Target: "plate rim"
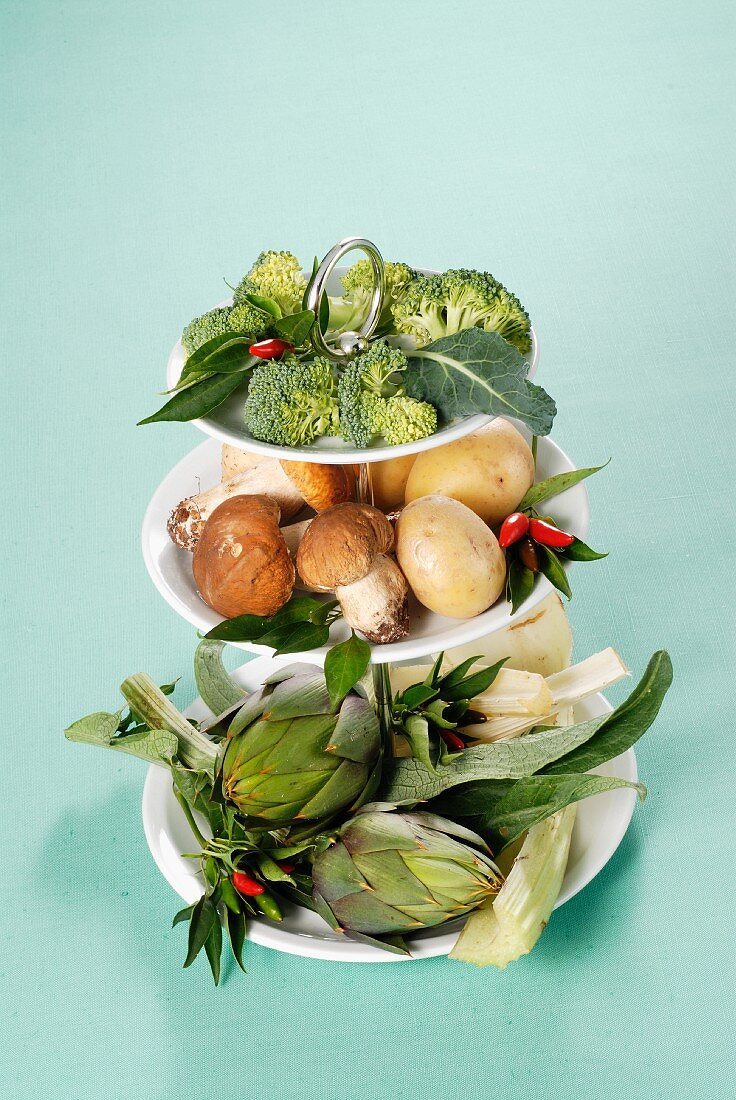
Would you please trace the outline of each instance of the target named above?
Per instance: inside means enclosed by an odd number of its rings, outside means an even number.
[[[457,924],[452,930],[434,933],[430,930],[412,942],[412,956],[398,956],[351,940],[337,941],[331,938],[292,932],[264,919],[249,921],[248,936],[250,942],[289,954],[343,963],[376,963],[417,961],[424,958],[446,956],[455,944],[459,930]],[[151,854],[161,874],[180,897],[190,905],[195,898],[182,892],[177,885],[178,878],[167,863],[154,829],[155,814],[152,810],[161,794],[162,784],[167,778],[166,769],[151,763],[147,772],[143,787],[141,807],[144,833]],[[620,789],[615,793],[625,800],[616,829],[608,834],[595,868],[585,873],[574,887],[562,890],[554,908],[559,908],[578,894],[603,870],[615,853],[628,829],[636,802],[636,792],[631,789]],[[278,658],[255,658],[236,669],[232,675],[242,676],[245,670],[262,679],[267,666],[284,665],[295,662],[292,654]],[[618,771],[627,772],[621,777],[637,782],[638,770],[634,749],[630,748],[610,763],[619,765]],[[589,699],[605,712],[611,713],[614,707],[599,693]],[[185,714],[202,702],[199,696],[186,710]],[[196,876],[187,876],[192,883],[198,882]]]

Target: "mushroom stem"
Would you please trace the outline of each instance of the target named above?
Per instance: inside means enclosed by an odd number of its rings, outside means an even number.
[[[296,566],[297,556],[299,546],[304,535],[312,520],[309,519],[288,525],[282,528],[281,532],[290,555]],[[306,583],[299,574],[297,568],[295,587],[310,592],[323,591]]]
[[[243,495],[266,495],[278,505],[282,518],[290,519],[304,506],[304,498],[292,481],[285,473],[279,460],[267,459],[257,465],[249,468],[242,473],[210,489],[181,501],[172,512],[167,525],[169,536],[178,547],[194,552],[205,525],[215,508],[232,497]]]
[[[335,594],[339,602],[346,623],[363,634],[369,641],[380,644],[397,641],[408,634],[408,583],[396,562],[384,554],[379,554],[375,558],[369,571],[361,580],[335,587]]]

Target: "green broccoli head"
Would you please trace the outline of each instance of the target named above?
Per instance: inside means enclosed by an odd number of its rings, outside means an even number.
[[[310,361],[302,361],[293,355],[277,360],[265,361],[253,370],[245,406],[245,419],[251,433],[255,438],[281,446],[301,446],[310,444],[319,436],[336,434],[339,430],[339,416],[336,384],[331,364],[326,358],[318,357]]]
[[[261,253],[247,274],[243,278],[234,293],[236,303],[248,293],[256,294],[276,301],[285,316],[300,311],[307,282],[298,259],[291,252],[269,250]]]
[[[375,423],[378,431],[391,446],[424,438],[434,433],[437,427],[437,411],[431,404],[402,395],[396,395],[380,402],[380,407],[377,411]]]
[[[338,384],[338,397],[340,408],[340,427],[342,435],[358,447],[366,448],[374,436],[383,435],[388,443],[394,445],[422,438],[436,430],[437,418],[436,410],[429,404],[406,397],[398,375],[407,367],[407,358],[401,350],[380,341],[373,344],[366,353],[358,356],[344,369]]]
[[[191,321],[183,331],[181,339],[187,355],[191,355],[208,340],[228,332],[247,333],[254,341],[263,337],[268,330],[271,319],[266,313],[244,301],[233,307],[219,307]]]
[[[440,275],[419,276],[406,286],[393,307],[394,324],[398,332],[413,336],[419,346],[470,327],[478,327],[497,332],[523,354],[531,349],[531,329],[529,317],[516,297],[490,274],[466,269],[452,269]]]
[[[446,323],[444,289],[441,276],[435,275],[429,276],[419,275],[408,284],[392,307],[393,322],[397,332],[414,337],[419,347],[447,334]]]
[[[186,353],[190,355],[210,339],[230,330],[228,320],[232,307],[222,307],[210,311],[192,320],[184,329],[181,338],[182,344]]]
[[[339,418],[341,435],[358,447],[363,448],[367,447],[372,437],[379,434],[378,419],[382,399],[363,385],[362,369],[359,359],[355,359],[346,366],[341,375],[338,384]]]
[[[370,260],[366,257],[354,264],[341,279],[345,294],[340,298],[330,298],[330,329],[342,331],[358,330],[368,314],[374,283],[373,268]],[[386,291],[379,320],[375,333],[380,336],[393,330],[392,306],[408,283],[416,276],[416,272],[406,264],[388,261],[384,263]]]
[[[237,302],[231,309],[229,317],[229,328],[234,331],[248,334],[253,336],[254,340],[260,339],[265,336],[273,319],[271,316],[246,301]]]

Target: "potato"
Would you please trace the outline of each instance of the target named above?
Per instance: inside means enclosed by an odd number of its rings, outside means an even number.
[[[404,496],[407,479],[416,459],[416,455],[402,456],[379,462],[369,464],[369,474],[373,495],[373,503],[384,512],[388,512],[400,509],[404,503]]]
[[[506,570],[505,556],[493,534],[478,516],[463,504],[449,497],[436,494],[418,498],[404,508],[396,523],[396,552],[399,563],[416,597],[424,606],[441,615],[462,619],[474,617],[494,603],[504,590]]]
[[[522,436],[508,421],[497,418],[485,427],[456,441],[419,454],[408,476],[405,497],[407,503],[428,494],[438,493],[460,501],[475,512],[486,523],[494,527],[515,510],[534,480],[534,462],[530,447]]]

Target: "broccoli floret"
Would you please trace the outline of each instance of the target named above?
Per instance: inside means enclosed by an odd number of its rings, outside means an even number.
[[[379,434],[378,423],[382,399],[371,390],[363,385],[362,368],[358,358],[348,364],[341,375],[338,385],[339,419],[341,435],[358,447],[363,448],[367,447],[372,437]]]
[[[359,329],[368,314],[374,282],[372,265],[370,259],[365,258],[353,265],[341,279],[345,292],[344,296],[339,298],[330,298],[330,328],[334,330],[346,331]],[[378,324],[375,330],[376,335],[384,335],[393,330],[392,306],[404,289],[416,275],[415,271],[404,263],[384,262],[386,291]]]
[[[241,332],[253,335],[254,339],[259,339],[266,335],[273,318],[268,314],[246,301],[236,303],[231,309],[228,320],[230,329],[237,332]]]
[[[398,375],[407,367],[407,358],[400,349],[390,347],[384,342],[377,342],[347,365],[340,378],[338,386],[338,396],[340,407],[340,427],[342,435],[359,447],[366,448],[373,436],[382,435],[393,445],[421,438],[436,430],[437,418],[436,410],[429,404],[406,397]]]
[[[381,402],[376,417],[376,424],[378,431],[391,446],[424,438],[434,433],[437,427],[437,411],[431,404],[398,394]]]
[[[300,361],[296,356],[286,356],[280,360],[265,361],[252,372],[245,408],[245,420],[254,438],[282,446],[298,446],[310,444],[317,436],[337,434],[339,427],[339,416],[336,384],[331,364],[326,358],[318,357],[310,361]]]
[[[229,330],[228,319],[231,311],[231,307],[221,307],[213,310],[191,321],[184,329],[181,337],[182,345],[189,356],[208,340]]]
[[[299,311],[307,284],[299,260],[291,252],[269,250],[261,253],[247,274],[242,279],[234,293],[236,303],[242,299],[245,294],[251,293],[272,299],[277,302],[284,315],[289,315]]]
[[[467,328],[478,327],[497,332],[523,354],[531,348],[530,320],[517,298],[488,273],[464,269],[453,269],[440,275],[418,276],[403,289],[392,310],[396,330],[414,337],[420,346]]]
[[[188,356],[192,354],[207,341],[226,332],[243,332],[251,336],[254,341],[259,339],[266,334],[271,318],[264,312],[245,302],[232,307],[219,307],[191,321],[184,330],[181,338],[183,346]]]

